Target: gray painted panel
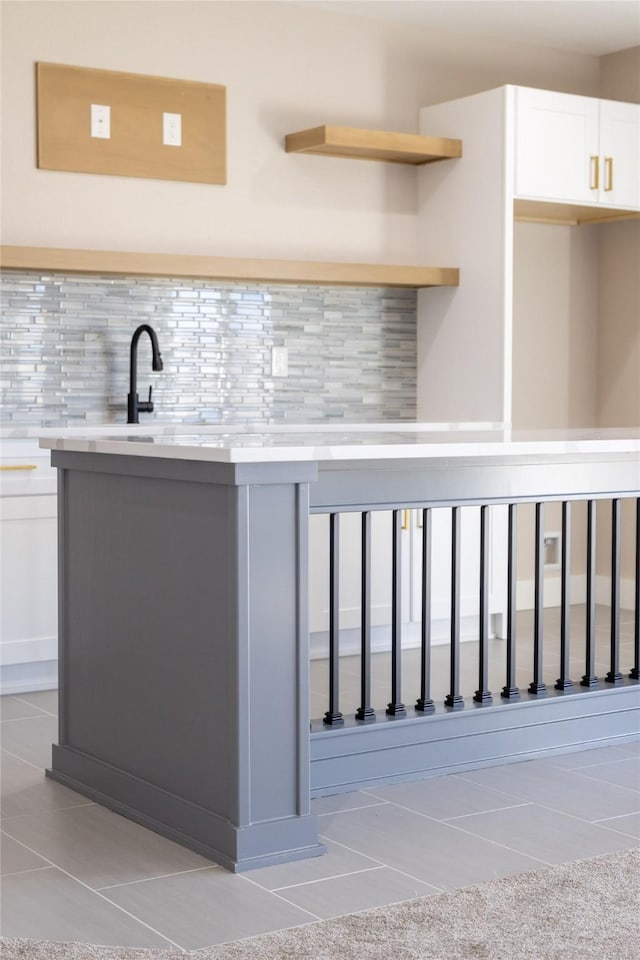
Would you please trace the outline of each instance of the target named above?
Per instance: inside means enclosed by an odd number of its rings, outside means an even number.
[[[249,599],[251,682],[249,707],[251,747],[253,755],[250,796],[252,821],[270,820],[286,811],[293,816],[297,811],[297,700],[297,545],[296,492],[293,486],[250,487],[249,508]]]
[[[231,816],[227,779],[219,774],[229,766],[227,733],[222,722],[230,708],[229,660],[234,646],[228,607],[228,574],[224,557],[234,549],[228,540],[229,489],[218,486],[75,472],[67,472],[67,556],[66,702],[69,745],[226,816]]]
[[[395,721],[316,734],[311,737],[311,796],[322,796],[400,780],[417,779],[444,773],[452,773],[493,763],[503,763],[596,742],[638,735],[640,728],[640,685],[628,682],[625,687],[551,698],[539,701],[490,707],[411,720]]]
[[[342,509],[386,508],[432,503],[443,506],[467,501],[485,503],[492,501],[505,502],[511,499],[531,500],[548,498],[581,499],[589,497],[605,497],[613,491],[635,495],[640,489],[640,465],[636,454],[608,456],[587,454],[573,458],[543,457],[458,460],[414,461],[384,461],[380,463],[320,464],[318,483],[311,484],[311,508],[319,511],[334,507]]]

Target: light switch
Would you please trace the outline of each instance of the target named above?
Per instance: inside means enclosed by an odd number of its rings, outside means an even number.
[[[163,112],[163,145],[176,146],[180,147],[182,143],[181,125],[182,117],[181,113],[173,113]]]
[[[283,346],[278,347],[274,346],[272,349],[271,359],[272,373],[272,377],[288,377],[288,348]]]
[[[95,138],[110,139],[110,106],[91,103],[91,137]]]

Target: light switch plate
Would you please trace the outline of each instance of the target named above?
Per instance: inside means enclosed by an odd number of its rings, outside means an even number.
[[[272,377],[288,377],[288,351],[287,347],[281,346],[277,347],[275,345],[272,349],[271,362],[272,360]]]

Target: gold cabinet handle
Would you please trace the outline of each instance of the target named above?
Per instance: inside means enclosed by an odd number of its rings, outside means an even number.
[[[402,517],[401,530],[405,530],[409,529],[410,517],[410,513],[409,509],[402,509]]]
[[[599,156],[595,155],[591,155],[590,159],[591,165],[591,172],[590,189],[595,190],[599,189]]]
[[[21,464],[19,465],[1,465],[0,468],[1,471],[18,471],[33,470],[37,469],[37,464]]]
[[[604,191],[609,192],[613,190],[613,157],[604,157],[605,173],[605,182]]]

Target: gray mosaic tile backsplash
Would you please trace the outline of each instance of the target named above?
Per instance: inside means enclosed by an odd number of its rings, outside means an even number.
[[[152,373],[149,337],[141,337],[138,353],[138,394],[144,400],[152,383],[155,413],[141,415],[141,420],[213,423],[259,421],[264,423],[339,420],[350,422],[414,419],[416,408],[416,297],[415,290],[238,283],[177,279],[48,274],[40,272],[2,271],[1,376],[2,424],[51,426],[125,422],[129,375],[129,347],[132,333],[140,323],[149,323],[156,329],[164,362],[164,372]],[[271,347],[288,347],[288,378],[271,376]]]

